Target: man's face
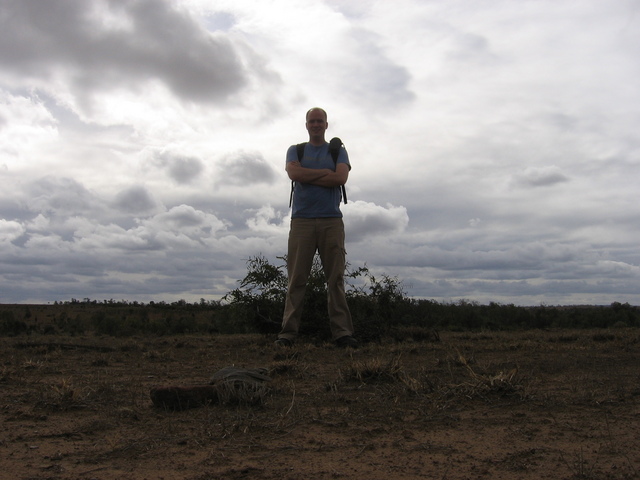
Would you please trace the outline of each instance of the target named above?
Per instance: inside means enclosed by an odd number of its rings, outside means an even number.
[[[309,133],[311,137],[323,137],[328,125],[325,115],[321,110],[313,110],[308,114],[306,124],[306,128]]]

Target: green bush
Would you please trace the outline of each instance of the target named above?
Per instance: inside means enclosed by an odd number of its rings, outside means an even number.
[[[223,300],[228,301],[229,313],[228,321],[224,326],[225,333],[256,331],[263,333],[276,333],[280,329],[287,288],[286,265],[286,257],[278,257],[285,264],[274,266],[262,255],[247,260],[247,275],[240,282],[240,286],[227,294]],[[396,323],[410,317],[409,312],[411,303],[407,298],[400,281],[395,277],[384,275],[378,281],[365,266],[354,270],[347,269],[345,276],[345,287],[350,308],[358,337],[365,341],[378,340]],[[326,283],[320,260],[317,254],[314,259],[306,290],[300,334],[320,341],[329,340],[331,336],[328,314]]]
[[[272,265],[264,256],[260,255],[247,259],[247,275],[239,282],[240,286],[227,294],[223,298],[223,302],[228,302],[227,314],[228,318],[224,320],[218,318],[217,329],[224,333],[244,333],[254,331],[262,333],[276,333],[280,327],[287,286],[287,279],[283,265],[278,266]]]

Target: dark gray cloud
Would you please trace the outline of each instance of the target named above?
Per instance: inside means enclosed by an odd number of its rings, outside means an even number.
[[[402,233],[410,220],[405,207],[395,207],[390,205],[384,207],[371,203],[360,201],[355,201],[345,206],[344,211],[345,222],[348,226],[349,240],[356,242],[377,236],[383,236],[396,235]]]
[[[29,184],[26,191],[28,207],[32,212],[45,212],[62,217],[72,217],[102,210],[103,202],[92,193],[82,184],[74,179],[50,175],[39,179]]]
[[[225,156],[220,163],[216,180],[216,185],[222,185],[247,186],[260,183],[271,184],[276,180],[275,172],[269,163],[267,163],[261,153],[239,151]]]
[[[526,169],[521,173],[515,176],[515,181],[522,185],[532,187],[542,187],[555,185],[561,183],[569,182],[570,180],[558,167],[552,166],[548,166],[546,167],[530,167]]]
[[[139,214],[150,213],[159,205],[147,188],[140,185],[134,185],[119,192],[115,197],[114,206],[121,211],[130,214]]]
[[[150,0],[111,1],[61,0],[3,0],[0,15],[0,64],[5,75],[12,74],[15,82],[29,78],[45,86],[47,81],[65,77],[77,93],[111,89],[141,90],[150,79],[162,82],[177,96],[186,100],[208,102],[223,100],[243,87],[248,73],[237,49],[227,37],[209,33],[189,14],[175,7],[173,3]]]
[[[169,173],[174,180],[179,183],[189,183],[204,171],[204,166],[201,160],[193,157],[178,157],[173,159],[169,168]]]
[[[188,184],[198,177],[204,170],[204,165],[201,159],[192,156],[188,156],[167,152],[162,152],[157,155],[157,163],[162,167],[166,169],[170,177],[179,184]]]
[[[342,63],[336,70],[341,79],[340,89],[355,99],[364,100],[379,108],[392,108],[400,106],[415,100],[415,93],[410,90],[409,85],[411,78],[409,71],[403,66],[393,61],[384,51],[380,44],[380,39],[375,33],[362,29],[353,29],[350,33],[350,38],[354,41],[352,56],[346,64]],[[330,77],[326,80],[331,81]]]
[[[491,51],[490,43],[486,37],[478,34],[465,32],[460,32],[456,35],[451,37],[449,46],[445,54],[447,61],[456,63],[459,62],[465,64],[473,63],[479,65],[497,62],[497,57]]]

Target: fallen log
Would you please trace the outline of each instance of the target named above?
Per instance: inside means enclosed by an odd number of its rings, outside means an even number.
[[[269,389],[266,384],[272,380],[266,375],[267,370],[263,368],[247,369],[232,366],[221,369],[212,376],[209,384],[205,385],[158,386],[151,389],[150,396],[154,406],[169,410],[182,410],[216,404],[261,405]]]
[[[170,410],[184,410],[192,408],[204,406],[218,402],[218,395],[216,386],[212,385],[194,385],[190,386],[161,386],[152,388],[150,392],[150,396],[154,406]]]

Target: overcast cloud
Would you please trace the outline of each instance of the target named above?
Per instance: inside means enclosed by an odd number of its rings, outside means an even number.
[[[290,187],[283,165],[287,146],[305,140],[304,113],[314,105],[329,111],[329,134],[342,137],[353,165],[347,189],[350,203],[344,207],[349,263],[400,278],[409,295],[445,301],[467,300],[527,305],[640,303],[640,204],[637,193],[640,162],[640,0],[524,0],[517,2],[489,0],[308,1],[162,0],[0,0],[0,303],[43,303],[76,298],[158,301],[217,299],[234,288],[246,272],[245,260],[261,253],[274,262],[286,252]]]

